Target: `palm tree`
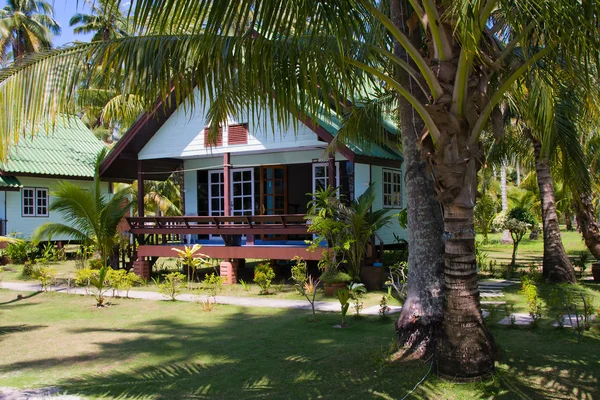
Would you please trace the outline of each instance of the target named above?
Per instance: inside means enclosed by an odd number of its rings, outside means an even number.
[[[182,207],[180,187],[173,179],[170,178],[164,181],[144,181],[144,198],[145,210],[144,215],[169,216],[173,216],[182,215]],[[137,181],[127,188],[133,198],[137,198],[137,190],[138,192]],[[137,205],[135,201],[132,204],[132,213],[137,216]]]
[[[56,35],[60,34],[61,30],[60,25],[53,18],[53,11],[52,7],[48,2],[41,0],[7,0],[4,8],[0,10],[0,59],[3,64],[7,61],[8,49],[11,48],[15,60],[18,60],[28,54],[51,48],[51,42],[52,34]]]
[[[116,193],[112,197],[108,198],[101,192],[99,174],[100,163],[107,153],[105,148],[99,155],[96,161],[96,170],[93,184],[90,191],[68,182],[59,183],[57,190],[53,194],[55,199],[50,206],[50,211],[57,211],[61,213],[66,223],[58,223],[50,222],[43,224],[36,229],[33,236],[35,240],[42,240],[57,235],[65,235],[87,244],[92,244],[99,252],[105,268],[113,252],[114,247],[118,242],[117,236],[118,232],[117,227],[129,209],[128,191],[124,190]]]
[[[76,13],[69,21],[70,26],[80,25],[73,29],[75,34],[83,34],[94,33],[91,41],[105,41],[124,37],[129,35],[128,28],[128,20],[120,8],[121,2],[118,0],[101,0],[97,1],[89,0],[84,0],[87,5],[91,8],[91,14]]]
[[[485,128],[498,117],[500,101],[517,80],[534,68],[550,72],[558,60],[569,65],[570,79],[579,79],[583,88],[592,88],[598,38],[588,33],[598,29],[600,6],[597,2],[561,0],[551,2],[499,0],[415,0],[401,1],[393,10],[413,16],[410,28],[425,36],[424,49],[417,49],[395,22],[400,18],[379,7],[387,3],[373,0],[281,1],[258,0],[157,2],[150,0],[139,0],[132,6],[135,23],[156,34],[150,36],[118,39],[75,46],[0,72],[0,100],[6,107],[6,117],[0,118],[0,137],[5,140],[21,133],[24,127],[40,123],[72,108],[73,89],[91,73],[123,73],[122,90],[145,98],[145,107],[151,109],[155,97],[167,98],[175,84],[178,101],[188,98],[193,104],[212,101],[208,113],[212,134],[218,131],[218,123],[242,108],[267,108],[271,117],[261,119],[267,127],[273,118],[290,125],[298,115],[315,115],[323,110],[323,98],[341,113],[348,99],[354,102],[365,92],[356,87],[367,79],[376,87],[383,87],[404,97],[424,123],[424,130],[415,136],[433,173],[437,197],[443,205],[445,248],[444,276],[446,288],[443,320],[435,355],[438,374],[457,380],[479,379],[494,372],[493,341],[483,322],[478,293],[474,246],[473,211],[481,155],[480,138]],[[413,78],[412,88],[388,69],[391,64]],[[25,89],[32,102],[17,102]],[[409,62],[392,49],[393,43],[403,50]],[[198,98],[188,96],[197,85],[200,89]],[[367,140],[386,140],[373,134]],[[185,28],[187,35],[175,34]],[[60,76],[49,72],[60,69]],[[37,85],[28,84],[33,76]],[[57,89],[48,92],[47,85]]]

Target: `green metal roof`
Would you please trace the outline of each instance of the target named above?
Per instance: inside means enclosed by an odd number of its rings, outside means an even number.
[[[353,153],[363,156],[390,160],[399,161],[403,161],[403,158],[399,150],[396,151],[390,147],[384,144],[370,143],[357,143],[350,140],[346,145]],[[333,136],[336,136],[343,124],[340,118],[332,113],[327,117],[323,112],[317,118],[318,123]],[[398,134],[398,129],[390,120],[384,120],[382,123],[385,129],[389,132],[394,134]]]
[[[12,176],[4,176],[0,175],[0,188],[6,189],[7,188],[20,188],[23,186],[20,182],[16,177]]]
[[[8,153],[7,160],[0,165],[0,169],[5,173],[17,175],[22,174],[53,175],[92,178],[94,174],[94,163],[98,154],[105,146],[85,125],[78,117],[63,117],[58,119],[54,127],[40,128],[33,137],[29,134],[20,138],[16,145],[12,145]]]

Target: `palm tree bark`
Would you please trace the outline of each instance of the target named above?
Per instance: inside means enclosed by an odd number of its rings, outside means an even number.
[[[541,142],[529,133],[529,136],[532,141],[534,150],[536,171],[541,202],[544,244],[543,267],[543,277],[552,282],[566,282],[575,283],[576,279],[575,272],[571,262],[567,255],[562,242],[556,210],[554,191],[553,184],[548,158],[543,154]]]
[[[600,260],[600,224],[597,219],[597,214],[594,208],[591,194],[581,194],[579,201],[575,201],[575,203],[577,208],[576,213],[577,222],[585,243],[588,249],[597,260]]]
[[[407,297],[395,326],[400,345],[405,349],[404,355],[415,357],[427,357],[434,352],[436,334],[443,318],[443,223],[440,203],[436,200],[432,175],[427,169],[418,146],[418,138],[424,127],[424,123],[411,106],[403,97],[399,95],[399,114],[401,126],[404,164],[404,178],[407,200],[408,228],[408,246],[409,250],[408,263]],[[409,36],[418,36],[410,40],[420,40],[420,34],[410,35],[405,23],[408,17],[405,11],[407,7],[405,0],[395,0],[391,2],[390,9],[393,22]],[[416,87],[415,82],[410,82],[407,77],[402,78],[402,72],[397,71],[398,80],[405,83],[408,88]],[[397,56],[406,59],[405,51],[397,42],[394,51]],[[412,91],[415,96],[419,95],[420,91]]]

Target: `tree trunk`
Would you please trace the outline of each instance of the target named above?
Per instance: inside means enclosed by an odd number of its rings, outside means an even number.
[[[474,225],[473,208],[457,205],[456,201],[444,207],[444,226],[447,239],[445,243],[445,266],[444,270],[446,293],[446,299],[444,303],[444,317],[440,341],[436,349],[438,374],[448,379],[460,381],[471,381],[489,377],[494,371],[494,343],[493,338],[484,324],[480,304],[474,247]]]
[[[501,192],[502,208],[502,212],[508,212],[507,184],[506,167],[506,160],[502,160],[500,168],[500,177]],[[507,229],[504,229],[502,233],[501,243],[505,244],[512,243],[512,239],[510,233]]]
[[[435,338],[443,317],[443,250],[443,223],[440,203],[436,200],[432,175],[427,170],[418,145],[418,139],[424,127],[424,123],[412,107],[403,97],[399,95],[399,109],[402,137],[404,164],[404,178],[407,200],[408,228],[408,268],[407,297],[395,326],[400,345],[406,350],[404,355],[410,355],[414,357],[427,357],[435,350]],[[409,33],[405,26],[407,5],[405,0],[393,0],[390,9],[393,23],[410,36],[418,36]],[[397,76],[400,81],[404,81],[416,97],[421,92],[413,89],[416,84],[401,76],[402,72],[398,71]],[[402,47],[397,42],[393,51],[398,56],[406,60],[406,55]]]
[[[537,180],[540,194],[542,213],[543,232],[544,242],[543,267],[543,276],[550,281],[555,282],[565,282],[576,283],[576,278],[575,272],[570,260],[567,255],[562,242],[556,210],[553,184],[548,160],[546,156],[542,154],[541,143],[534,137],[530,134],[529,136],[532,141],[535,155]]]
[[[600,260],[600,224],[597,219],[597,215],[594,209],[592,201],[592,196],[589,194],[584,194],[580,196],[580,201],[575,201],[576,207],[577,207],[576,214],[578,225],[587,247],[594,257],[598,260]]]

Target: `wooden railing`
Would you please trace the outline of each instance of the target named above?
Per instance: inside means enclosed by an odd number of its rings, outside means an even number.
[[[225,235],[236,235],[249,234],[253,235],[268,234],[307,234],[307,222],[304,214],[287,214],[281,215],[239,216],[188,216],[166,217],[133,217],[127,218],[131,234],[202,234]]]

